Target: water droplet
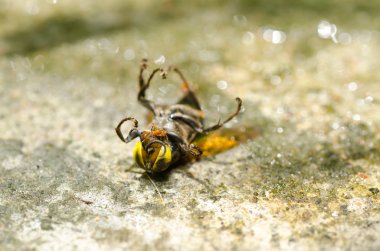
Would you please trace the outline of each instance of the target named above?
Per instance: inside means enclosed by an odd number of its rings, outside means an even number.
[[[286,35],[283,31],[270,29],[266,29],[263,34],[263,39],[268,42],[270,42],[274,44],[282,44],[286,39]]]
[[[109,40],[105,38],[104,38],[99,41],[98,41],[97,45],[99,49],[104,51],[109,52],[113,54],[117,54],[119,50],[119,47],[115,45]]]
[[[227,81],[223,80],[221,80],[217,82],[217,87],[222,90],[223,90],[227,89],[228,85]]]
[[[221,96],[215,94],[213,95],[212,95],[210,99],[209,100],[211,101],[208,103],[212,106],[216,106],[220,101],[221,100]]]
[[[337,32],[337,28],[335,24],[331,24],[330,22],[323,20],[318,24],[318,28],[317,30],[319,37],[323,38],[324,39],[334,38]]]
[[[148,45],[146,41],[144,40],[138,40],[138,46],[143,49],[147,49]]]
[[[243,15],[234,15],[233,17],[233,21],[235,24],[243,26],[246,25],[247,21],[247,18]]]
[[[284,32],[275,30],[274,32],[273,30],[272,39],[272,43],[276,44],[280,44],[284,42],[286,40],[286,36]]]
[[[280,153],[279,153],[275,156],[278,158],[282,158],[282,154]]]
[[[344,45],[347,45],[351,43],[352,39],[351,35],[348,33],[340,33],[338,36],[338,42]]]
[[[282,127],[280,127],[276,129],[277,133],[281,134],[282,132],[283,134],[284,130]]]
[[[253,43],[255,38],[255,35],[251,32],[245,32],[243,36],[242,37],[242,43],[246,45],[249,45]]]
[[[347,86],[348,90],[353,92],[357,90],[358,86],[356,82],[350,82]]]
[[[154,63],[156,64],[160,64],[158,65],[163,64],[164,64],[166,60],[166,59],[164,55],[160,55],[157,59],[155,59]]]
[[[124,55],[125,60],[129,61],[135,59],[135,53],[133,49],[127,49],[125,50],[123,55]]]
[[[371,103],[373,102],[374,98],[371,96],[367,96],[365,99],[366,102]]]
[[[110,41],[107,39],[104,38],[100,40],[97,44],[98,48],[102,50],[103,50],[107,49],[108,45],[109,47]]]
[[[210,62],[214,62],[218,60],[219,58],[219,54],[215,51],[206,50],[202,50],[200,51],[199,52],[199,56],[200,60]]]
[[[283,114],[285,110],[284,109],[283,107],[279,107],[276,109],[276,113],[281,114]]]
[[[358,114],[354,114],[352,117],[353,120],[356,121],[360,121],[361,120],[361,116]]]
[[[340,128],[340,124],[338,122],[334,122],[331,126],[334,130],[338,130]]]
[[[271,76],[270,80],[271,84],[276,86],[280,84],[281,84],[282,80],[280,76],[276,75],[272,75],[274,76]]]

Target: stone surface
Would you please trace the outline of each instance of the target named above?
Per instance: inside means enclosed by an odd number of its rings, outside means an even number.
[[[336,1],[322,1],[312,5],[310,1],[288,1],[285,6],[276,1],[239,1],[221,6],[216,2],[187,4],[168,1],[159,2],[114,0],[105,2],[83,1],[2,1],[0,12],[0,174],[0,250],[348,250],[380,250],[380,88],[378,75],[380,50],[378,4],[353,1],[346,5]],[[138,66],[142,57],[149,57],[151,68],[177,64],[194,84],[206,112],[207,123],[211,124],[234,109],[234,96],[240,96],[244,101],[244,113],[227,125],[225,133],[236,135],[240,142],[235,148],[174,169],[154,180],[163,201],[146,175],[134,165],[132,157],[133,144],[122,144],[112,128],[126,115],[137,117],[142,127],[147,125],[147,111],[136,103]],[[179,79],[170,75],[168,80],[155,80],[148,96],[160,103],[174,103],[179,93]],[[336,14],[336,8],[346,11]]]

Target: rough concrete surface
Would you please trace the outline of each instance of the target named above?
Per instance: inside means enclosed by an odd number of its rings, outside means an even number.
[[[378,74],[380,51],[378,4],[352,1],[344,5],[338,1],[321,1],[317,5],[307,1],[288,1],[287,6],[275,1],[236,1],[221,6],[217,1],[186,3],[112,0],[103,3],[90,1],[13,1],[1,0],[0,16],[0,250],[380,250],[380,79]],[[206,123],[211,124],[235,109],[234,96],[240,96],[244,102],[244,112],[228,124],[221,134],[234,135],[239,144],[234,148],[173,169],[153,180],[164,201],[145,173],[133,164],[132,151],[135,143],[122,144],[113,130],[118,121],[126,115],[136,117],[143,128],[147,126],[147,111],[136,102],[139,61],[148,56],[151,68],[174,64],[180,67],[197,91],[206,113]],[[156,79],[147,94],[158,103],[174,103],[179,94],[180,81],[171,74],[167,80]],[[345,10],[339,15],[330,9]]]

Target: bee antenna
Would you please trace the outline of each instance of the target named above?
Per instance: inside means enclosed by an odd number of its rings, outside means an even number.
[[[162,205],[165,205],[165,202],[163,198],[161,193],[153,180],[148,173],[145,173],[148,178],[155,188],[160,198]]]

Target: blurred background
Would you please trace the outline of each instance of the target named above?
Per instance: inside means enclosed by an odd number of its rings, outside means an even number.
[[[69,86],[69,92],[87,93],[87,88],[96,87],[100,81],[109,92],[98,98],[106,100],[125,97],[123,108],[135,105],[136,80],[139,63],[142,58],[149,58],[152,67],[162,67],[174,64],[183,69],[188,77],[200,91],[200,96],[211,97],[205,108],[226,113],[231,100],[222,95],[239,96],[248,101],[265,104],[260,110],[267,116],[277,118],[293,108],[293,113],[300,114],[300,108],[306,104],[315,105],[315,98],[324,107],[322,113],[334,111],[345,117],[360,119],[374,119],[374,115],[367,115],[366,109],[377,99],[373,96],[378,90],[379,75],[377,74],[379,53],[379,1],[312,1],[308,0],[270,1],[193,1],[189,3],[182,1],[121,1],[113,0],[105,2],[44,0],[10,1],[2,0],[0,11],[0,34],[1,76],[4,83],[14,82],[19,84],[33,82],[41,87],[47,86],[56,90],[75,82],[75,90]],[[158,102],[173,102],[178,94],[176,85],[159,82],[156,87],[155,97]],[[340,112],[334,103],[343,92],[356,97],[347,101]],[[305,94],[316,94],[312,100],[305,100]],[[34,77],[43,79],[45,83],[27,80]],[[358,101],[363,111],[356,111]],[[304,112],[316,112],[317,108]]]
[[[143,109],[136,105],[137,78],[138,68],[142,58],[148,58],[152,68],[176,65],[182,69],[199,94],[210,121],[218,119],[219,114],[227,114],[234,105],[233,98],[240,95],[249,111],[242,118],[240,130],[250,127],[254,131],[271,128],[272,132],[289,124],[303,130],[311,130],[322,135],[324,128],[338,128],[345,123],[363,123],[378,128],[379,117],[374,108],[378,106],[379,84],[379,30],[380,18],[377,14],[380,8],[379,1],[313,1],[307,0],[269,1],[194,1],[190,3],[182,1],[125,1],[111,0],[106,2],[43,0],[12,1],[2,0],[0,11],[0,58],[2,90],[3,95],[18,99],[7,102],[4,107],[16,106],[15,111],[5,110],[16,121],[27,118],[34,128],[52,128],[41,133],[71,141],[70,132],[60,133],[71,127],[60,128],[49,124],[58,113],[57,107],[42,114],[37,104],[33,114],[33,105],[48,99],[60,106],[66,123],[76,124],[75,130],[113,127],[122,113]],[[157,80],[148,96],[160,103],[173,103],[178,97],[178,80],[174,77],[167,81]],[[21,133],[17,125],[11,124],[4,132],[9,136]],[[34,131],[26,140],[37,141],[40,136]],[[143,113],[138,113],[137,118],[144,121]],[[30,110],[22,109],[22,104]]]

